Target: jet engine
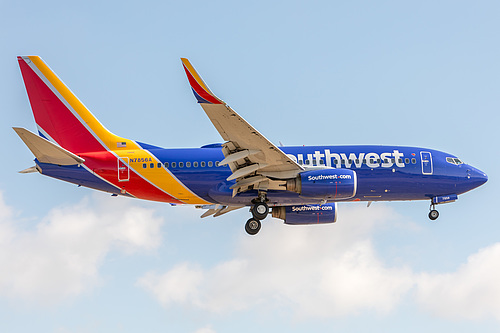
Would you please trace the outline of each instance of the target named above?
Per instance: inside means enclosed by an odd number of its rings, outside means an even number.
[[[284,220],[285,224],[297,225],[320,224],[332,223],[336,222],[337,214],[337,203],[327,203],[329,204],[317,205],[307,205],[279,207],[274,207],[272,211],[272,217]]]
[[[296,178],[287,180],[286,190],[298,193],[303,197],[329,200],[344,199],[348,199],[353,197],[356,195],[357,185],[357,179],[355,171],[348,169],[342,169],[326,169],[307,171],[300,173]]]

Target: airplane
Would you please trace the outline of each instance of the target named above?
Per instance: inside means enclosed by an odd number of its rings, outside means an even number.
[[[208,144],[200,148],[170,149],[120,137],[107,130],[39,56],[19,56],[18,61],[39,134],[20,127],[13,128],[35,156],[35,166],[19,172],[24,173],[35,172],[71,183],[121,196],[168,203],[173,205],[188,204],[205,210],[201,217],[218,216],[243,207],[249,207],[251,216],[245,224],[246,233],[256,235],[261,228],[261,223],[269,214],[289,225],[303,225],[333,223],[337,220],[338,202],[358,202],[397,201],[430,200],[429,219],[438,219],[437,205],[456,201],[460,195],[484,184],[488,178],[484,172],[464,162],[454,155],[436,150],[416,147],[369,145],[345,146],[301,146],[277,147],[211,91],[187,59],[181,58],[182,64],[195,97],[223,139],[224,143]]]

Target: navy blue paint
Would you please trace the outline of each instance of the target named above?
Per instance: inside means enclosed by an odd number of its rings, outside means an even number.
[[[143,149],[149,150],[156,149],[164,149],[164,148],[157,146],[145,143],[144,143],[137,141],[135,142]]]
[[[320,170],[305,171],[301,175],[301,194],[303,197],[307,197],[319,199],[330,199],[335,200],[352,198],[355,194],[356,190],[356,176],[355,171],[348,169],[324,169]]]
[[[36,163],[42,171],[42,174],[58,179],[75,184],[110,193],[121,195],[120,190],[99,178],[84,168],[76,165],[63,166],[52,164],[42,163],[35,159]],[[125,194],[126,197],[131,195]]]
[[[192,88],[192,90],[196,98],[198,103],[204,103],[213,104],[203,98]]]
[[[291,206],[287,206],[285,210],[286,213],[285,218],[285,224],[297,225],[320,224],[331,223],[335,222],[335,204],[325,204],[323,205],[311,205]]]
[[[390,167],[372,167],[364,163],[357,168],[354,158],[350,169],[356,172],[358,184],[355,198],[364,201],[410,200],[430,199],[434,197],[461,194],[482,185],[488,177],[481,171],[467,164],[456,165],[446,162],[446,157],[457,157],[451,154],[434,150],[411,147],[389,146],[314,146],[312,147],[280,147],[284,152],[296,156],[301,153],[305,160],[308,154],[313,158],[316,152],[324,154],[327,149],[332,154],[345,154],[348,158],[351,153],[358,157],[360,153],[374,153],[380,155],[398,151],[403,161],[403,167],[394,164]],[[257,191],[248,191],[237,195],[233,199],[230,187],[235,181],[225,181],[231,172],[228,166],[218,167],[214,164],[224,158],[219,144],[208,145],[203,148],[181,149],[163,149],[155,146],[139,143],[142,147],[146,148],[163,163],[168,162],[170,172],[196,194],[205,200],[216,203],[249,205],[257,195]],[[119,194],[118,190],[85,170],[76,166],[66,167],[39,164],[45,169],[44,174],[70,182],[113,193]],[[284,191],[268,191],[269,205],[296,205],[317,203],[319,199],[307,199],[296,193]],[[432,156],[433,175],[422,174],[421,152],[429,152]],[[201,167],[201,161],[214,163],[213,167]],[[326,162],[326,156],[322,158],[324,163],[333,162],[333,158]],[[179,162],[184,162],[184,168],[179,167]],[[198,161],[198,168],[193,165],[194,161]],[[191,162],[191,167],[186,167],[186,162]],[[173,169],[172,162],[176,162],[177,166]],[[408,158],[410,163],[405,163]],[[412,158],[416,163],[411,163]]]

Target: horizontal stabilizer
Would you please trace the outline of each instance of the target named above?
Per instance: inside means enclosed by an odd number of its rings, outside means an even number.
[[[39,172],[37,168],[35,167],[37,166],[33,166],[33,167],[28,168],[18,172],[24,174],[31,173]]]
[[[228,212],[242,208],[244,206],[225,206],[217,204],[215,205],[208,205],[196,206],[196,208],[205,209],[207,209],[207,211],[199,217],[204,218],[210,216],[217,217],[224,214],[228,213]]]
[[[69,165],[82,164],[85,160],[80,157],[57,145],[23,128],[17,128],[13,128],[26,145],[40,162],[61,165]]]

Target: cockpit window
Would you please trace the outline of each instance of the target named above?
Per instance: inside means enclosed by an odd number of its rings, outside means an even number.
[[[449,163],[457,165],[463,164],[463,163],[460,159],[451,157],[447,157],[446,160]]]

